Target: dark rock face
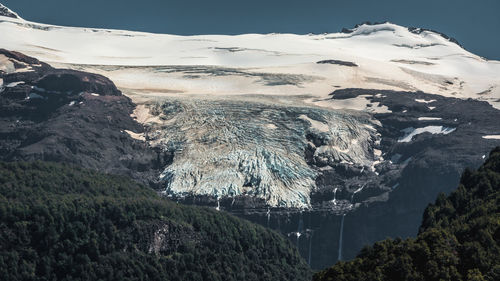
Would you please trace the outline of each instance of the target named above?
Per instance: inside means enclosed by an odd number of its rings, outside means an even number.
[[[366,22],[359,23],[361,24],[357,24],[352,28],[342,28],[341,33],[344,33],[349,34],[355,31],[353,30],[363,25],[376,25],[388,23],[388,21],[376,22],[364,21]]]
[[[18,14],[13,13],[11,10],[4,6],[5,5],[0,4],[0,16],[3,16],[13,18],[20,18],[16,15]]]
[[[368,197],[376,189],[368,190],[364,189],[350,200],[355,204],[359,203],[359,207],[345,216],[342,252],[341,258],[352,259],[363,246],[388,237],[407,237],[416,235],[426,205],[434,200],[439,192],[449,192],[456,187],[462,171],[467,167],[476,167],[480,165],[490,149],[500,142],[486,139],[481,136],[500,133],[500,127],[496,120],[500,120],[500,112],[487,103],[474,100],[464,100],[422,93],[353,89],[344,89],[332,93],[332,99],[342,99],[366,95],[369,100],[387,106],[393,113],[377,114],[373,115],[383,125],[376,129],[382,134],[381,148],[384,159],[392,159],[391,163],[385,163],[377,166],[378,175],[365,178],[365,184],[375,184],[379,189],[385,185],[390,192],[384,195],[387,201],[371,202],[363,201],[363,197]],[[314,231],[313,251],[319,251],[317,259],[313,256],[313,266],[318,268],[335,262],[339,245],[336,241],[340,230],[339,219],[327,222],[312,218],[312,221],[320,221],[320,228]],[[405,134],[401,131],[407,128],[421,128],[427,126],[441,126],[456,129],[447,135],[425,133],[414,136],[410,142],[397,142]],[[320,200],[328,194],[328,187],[315,196]],[[307,256],[307,240],[301,248],[303,256]],[[324,182],[331,182],[331,176],[325,175]],[[314,229],[315,225],[310,226],[306,223],[303,227]],[[341,198],[342,194],[337,193],[337,200]]]
[[[458,45],[463,48],[463,47],[459,42],[458,40],[443,33],[430,29],[419,28],[413,27],[409,27],[408,30],[413,33],[416,34],[420,34],[425,31],[429,31],[440,35],[444,38]]]
[[[419,92],[403,92],[356,89],[342,89],[331,94],[332,99],[348,99],[363,95],[371,101],[387,107],[392,113],[376,114],[372,116],[382,124],[376,128],[381,135],[380,149],[386,161],[376,167],[376,173],[343,164],[327,164],[331,169],[322,172],[317,181],[318,189],[311,194],[313,209],[309,210],[267,209],[255,202],[246,206],[237,206],[239,201],[220,200],[220,205],[225,209],[237,215],[280,231],[299,247],[300,252],[313,268],[322,268],[334,264],[339,258],[344,260],[353,258],[363,246],[390,237],[409,237],[417,234],[423,211],[428,204],[434,200],[439,192],[448,193],[456,187],[462,171],[467,167],[476,167],[480,165],[491,148],[498,145],[500,141],[482,138],[483,135],[500,134],[500,126],[496,123],[500,118],[500,111],[485,102],[470,99],[464,100]],[[407,134],[403,131],[408,128],[422,128],[429,126],[439,126],[455,129],[451,133],[445,134],[424,133],[413,136],[410,142],[398,142]],[[353,189],[365,187],[358,192]]]
[[[344,258],[352,258],[363,245],[389,237],[406,237],[416,235],[423,211],[427,204],[433,201],[439,192],[449,192],[456,187],[462,171],[467,167],[476,167],[480,165],[490,149],[499,143],[499,141],[485,139],[481,136],[500,133],[500,127],[495,120],[500,120],[500,112],[487,103],[470,99],[464,100],[433,95],[420,92],[416,93],[353,89],[334,91],[332,98],[347,98],[362,95],[368,95],[370,100],[387,106],[393,113],[385,114],[377,114],[373,116],[383,124],[378,130],[382,135],[381,149],[384,153],[384,158],[393,160],[393,164],[379,166],[380,177],[387,177],[387,185],[393,187],[387,202],[379,202],[368,205],[363,204],[354,212],[346,216],[344,232]],[[414,136],[411,142],[397,142],[402,136],[401,130],[412,127],[419,128],[427,126],[442,126],[456,129],[448,135],[424,133]],[[419,120],[422,116],[429,117],[425,120]],[[405,163],[398,167],[398,163]]]
[[[158,173],[157,169],[165,164],[167,156],[158,151],[152,150],[145,142],[131,138],[124,130],[141,133],[143,129],[130,115],[135,106],[130,99],[124,96],[109,79],[99,75],[64,69],[55,69],[44,63],[19,53],[0,50],[0,55],[5,55],[14,66],[15,70],[8,72],[0,72],[0,76],[4,85],[0,90],[0,158],[7,161],[28,160],[38,160],[75,163],[81,166],[111,173],[128,175],[142,182],[151,183],[155,181]]]
[[[318,61],[317,64],[333,64],[345,66],[352,67],[358,67],[358,65],[352,62],[347,61],[335,60],[321,60],[323,61]]]
[[[174,254],[181,247],[187,244],[190,244],[198,246],[203,238],[192,227],[176,224],[172,222],[158,222],[153,225],[149,225],[149,229],[151,234],[147,237],[140,237],[147,241],[146,242],[147,247],[144,250],[150,253],[166,255]]]

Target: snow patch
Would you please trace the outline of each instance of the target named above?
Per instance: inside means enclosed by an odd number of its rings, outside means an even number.
[[[487,135],[482,137],[484,139],[491,139],[500,140],[500,135]]]
[[[418,120],[421,121],[433,121],[442,120],[442,118],[434,117],[419,117]]]
[[[415,99],[416,102],[423,103],[427,103],[425,104],[431,103],[437,101],[433,99],[431,100],[419,99]]]
[[[12,82],[6,85],[5,87],[11,88],[12,87],[16,87],[18,85],[26,83],[23,81],[18,81],[16,82]]]
[[[265,127],[269,129],[273,129],[273,130],[278,128],[275,124],[269,123],[270,124],[266,124]]]
[[[311,124],[311,128],[313,128],[321,132],[329,132],[329,128],[327,124],[324,123],[310,118],[306,115],[300,115],[299,118],[308,122]]]
[[[145,141],[146,140],[143,133],[136,133],[129,130],[124,130],[128,135],[134,139],[142,141]]]
[[[398,142],[408,142],[412,141],[413,137],[420,134],[425,133],[438,134],[442,134],[446,135],[451,133],[456,130],[456,128],[452,128],[441,126],[425,126],[427,127],[420,128],[416,128],[416,129],[412,127],[401,130],[401,131],[405,133],[405,136],[399,139]]]
[[[0,71],[2,71],[6,73],[7,74],[13,73],[16,71],[13,62],[9,60],[9,58],[2,54],[0,54]]]

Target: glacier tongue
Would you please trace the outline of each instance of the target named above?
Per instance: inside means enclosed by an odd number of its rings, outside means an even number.
[[[147,138],[152,145],[174,153],[173,163],[164,170],[161,177],[166,186],[165,192],[172,196],[195,195],[207,195],[218,197],[248,195],[264,199],[272,207],[310,208],[310,193],[315,187],[315,180],[319,172],[306,162],[306,149],[313,149],[315,160],[333,164],[346,161],[359,165],[369,166],[373,161],[373,153],[369,149],[377,139],[376,131],[370,129],[371,123],[369,116],[362,114],[355,115],[313,107],[293,107],[250,100],[246,101],[225,99],[171,98],[150,106],[150,112],[159,117],[160,122],[152,123]],[[324,124],[319,131],[316,122]]]

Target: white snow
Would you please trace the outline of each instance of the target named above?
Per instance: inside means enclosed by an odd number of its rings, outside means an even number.
[[[307,95],[324,98],[336,88],[361,88],[421,91],[462,98],[474,98],[487,101],[500,109],[500,62],[488,61],[465,50],[436,33],[425,31],[420,34],[411,33],[404,27],[389,23],[371,26],[363,25],[350,34],[336,33],[312,35],[278,34],[208,35],[183,36],[114,30],[55,26],[2,17],[0,24],[0,45],[4,48],[22,52],[58,66],[94,71],[110,77],[120,88],[133,90],[136,100],[141,95],[152,96],[178,94],[229,95],[253,94],[276,95]],[[331,64],[316,64],[317,61],[333,59],[356,63],[359,67],[348,67]],[[167,66],[198,66],[194,73],[187,68],[160,68]],[[428,62],[424,63],[401,64],[401,61]],[[213,75],[213,71],[227,70],[221,75]],[[105,66],[128,66],[124,67],[109,67]]]
[[[144,141],[146,140],[144,134],[142,133],[136,133],[132,131],[128,130],[124,130],[128,135],[134,139]]]
[[[423,103],[431,103],[437,101],[433,99],[431,100],[419,99],[415,99],[416,102]]]
[[[313,128],[321,132],[329,132],[329,129],[328,124],[315,120],[314,120],[310,118],[306,115],[300,115],[299,118],[308,122],[311,124],[311,128]]]
[[[485,135],[487,136],[483,136],[482,138],[487,139],[493,139],[500,140],[500,135]]]
[[[14,65],[5,55],[1,54],[0,55],[0,71],[2,71],[6,73],[7,74],[15,72],[15,68]],[[1,37],[0,39],[1,41]]]
[[[425,133],[438,134],[446,134],[444,135],[451,133],[456,130],[456,128],[452,128],[440,126],[425,126],[427,127],[417,128],[416,129],[412,127],[401,130],[401,131],[405,133],[405,136],[399,139],[398,142],[408,142],[412,141],[413,137],[419,134]]]
[[[419,117],[418,120],[421,121],[431,121],[438,120],[442,120],[442,118],[434,117]]]
[[[15,82],[12,82],[4,86],[7,87],[16,87],[18,85],[26,83],[23,81],[19,81]]]

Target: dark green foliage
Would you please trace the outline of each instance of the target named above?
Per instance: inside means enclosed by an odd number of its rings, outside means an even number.
[[[122,177],[112,176],[72,167],[47,163],[0,163],[0,280],[213,280],[305,280],[310,278],[308,267],[291,244],[277,233],[227,214],[206,208],[183,206],[162,198],[149,189]]]
[[[443,194],[439,195],[435,203],[430,205],[425,211],[423,221],[417,238],[404,240],[385,240],[363,249],[356,259],[348,262],[340,262],[330,268],[315,275],[313,280],[350,280],[354,281],[369,280],[396,280],[400,281],[409,280],[451,280],[455,281],[466,280],[475,280],[496,281],[500,280],[500,147],[492,151],[489,158],[482,167],[475,171],[467,170],[463,173],[459,187],[447,197]]]

